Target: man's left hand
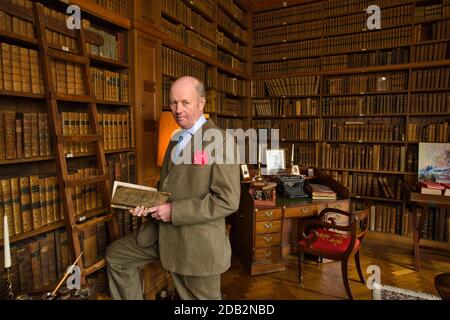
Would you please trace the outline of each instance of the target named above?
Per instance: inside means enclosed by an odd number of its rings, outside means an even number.
[[[171,203],[165,203],[165,204],[158,206],[150,208],[149,210],[151,213],[151,217],[155,219],[156,220],[160,220],[164,222],[171,222]]]

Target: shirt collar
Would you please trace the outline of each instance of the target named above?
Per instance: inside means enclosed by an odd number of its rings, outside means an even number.
[[[186,130],[189,133],[193,136],[207,120],[206,119],[203,114],[194,124],[192,127]]]

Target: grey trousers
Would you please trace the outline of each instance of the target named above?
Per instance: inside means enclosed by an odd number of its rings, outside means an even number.
[[[144,300],[142,282],[141,271],[145,265],[159,258],[158,244],[143,248],[137,244],[134,233],[132,233],[111,243],[108,247],[106,253],[106,260],[110,293],[112,298],[116,300]],[[206,300],[221,300],[220,282],[220,275],[206,276],[199,277],[183,275],[171,272],[171,275],[176,289],[181,299],[186,300],[193,300],[197,299]]]

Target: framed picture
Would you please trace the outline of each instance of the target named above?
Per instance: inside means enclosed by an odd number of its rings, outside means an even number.
[[[299,176],[300,174],[299,166],[297,165],[293,165],[291,169],[291,174],[294,175]]]
[[[308,168],[307,173],[308,171],[308,176],[311,177],[315,176],[314,175],[314,169],[312,168]]]
[[[450,183],[450,143],[419,143],[418,170],[418,180],[430,180],[439,183]]]
[[[241,166],[241,170],[242,180],[250,180],[250,174],[248,168],[246,164],[242,164]]]
[[[278,173],[285,170],[285,150],[283,149],[267,149],[266,152],[266,162],[267,174],[269,175]]]

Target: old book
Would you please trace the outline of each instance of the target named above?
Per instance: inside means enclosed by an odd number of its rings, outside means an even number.
[[[32,156],[32,117],[31,113],[24,113],[23,118],[23,153],[25,158],[31,158]]]
[[[40,289],[42,286],[42,274],[41,261],[40,250],[39,241],[35,240],[31,242],[28,244],[30,252],[31,258],[31,264],[33,283],[33,289]]]
[[[6,159],[11,160],[16,159],[16,131],[15,127],[16,123],[16,113],[13,111],[4,111],[4,119],[5,141],[5,147]]]
[[[17,251],[17,255],[19,272],[20,291],[25,292],[33,289],[32,271],[32,267],[30,251],[28,245],[21,244]]]
[[[47,155],[46,146],[46,125],[45,118],[46,114],[44,113],[39,113],[38,116],[38,129],[39,135],[38,133],[38,138],[39,156],[43,157]]]
[[[9,91],[13,91],[13,84],[12,71],[11,50],[11,45],[6,43],[1,43],[2,53],[2,62],[3,80],[4,80],[3,84],[4,90]]]
[[[52,231],[46,235],[48,247],[49,268],[49,278],[50,282],[52,282],[56,281],[57,277],[56,255],[55,248],[55,235]]]
[[[22,214],[22,224],[23,232],[30,232],[33,228],[33,222],[31,208],[30,185],[29,177],[27,175],[23,177],[19,177],[20,193],[20,206]]]
[[[50,283],[49,268],[49,260],[50,260],[48,244],[47,238],[44,236],[40,236],[42,237],[37,238],[39,243],[40,249],[41,264],[42,278],[42,285],[46,285]]]
[[[5,153],[5,128],[4,115],[3,111],[0,111],[0,160],[4,160],[6,156]]]
[[[68,236],[67,231],[64,231],[60,233],[60,238],[61,254],[62,264],[62,268],[64,271],[64,273],[66,269],[70,264],[70,258],[68,242]]]
[[[17,159],[21,159],[23,156],[23,145],[22,132],[23,132],[22,128],[23,114],[21,113],[17,113],[16,116],[16,123],[15,127],[16,135],[16,157]]]
[[[111,208],[126,209],[131,209],[137,206],[143,206],[148,208],[152,207],[166,203],[170,195],[169,193],[163,192],[159,192],[154,188],[128,183],[118,181],[114,181],[111,203]]]
[[[21,208],[20,205],[20,194],[19,181],[18,177],[14,177],[10,179],[11,187],[12,211],[13,209],[14,222],[15,234],[18,234],[23,233],[22,218]]]
[[[80,233],[81,240],[80,242],[82,246],[83,254],[83,263],[84,267],[88,267],[92,265],[96,262],[98,256],[97,251],[97,226],[95,225],[81,232]]]
[[[39,178],[37,175],[33,175],[25,178],[29,180],[28,184],[24,182],[24,185],[27,185],[30,195],[30,203],[29,201],[30,206],[32,222],[32,227],[34,230],[38,229],[42,226],[41,209],[39,190]],[[22,179],[21,182],[22,185]]]
[[[43,178],[39,178],[39,198],[40,210],[41,222],[41,226],[44,226],[48,224],[47,213],[47,204],[45,188],[45,179]],[[33,189],[33,185],[32,183],[32,187]]]
[[[38,147],[39,141],[39,133],[38,114],[36,113],[32,113],[31,116],[31,149],[32,157],[38,157],[39,155],[39,145]]]

